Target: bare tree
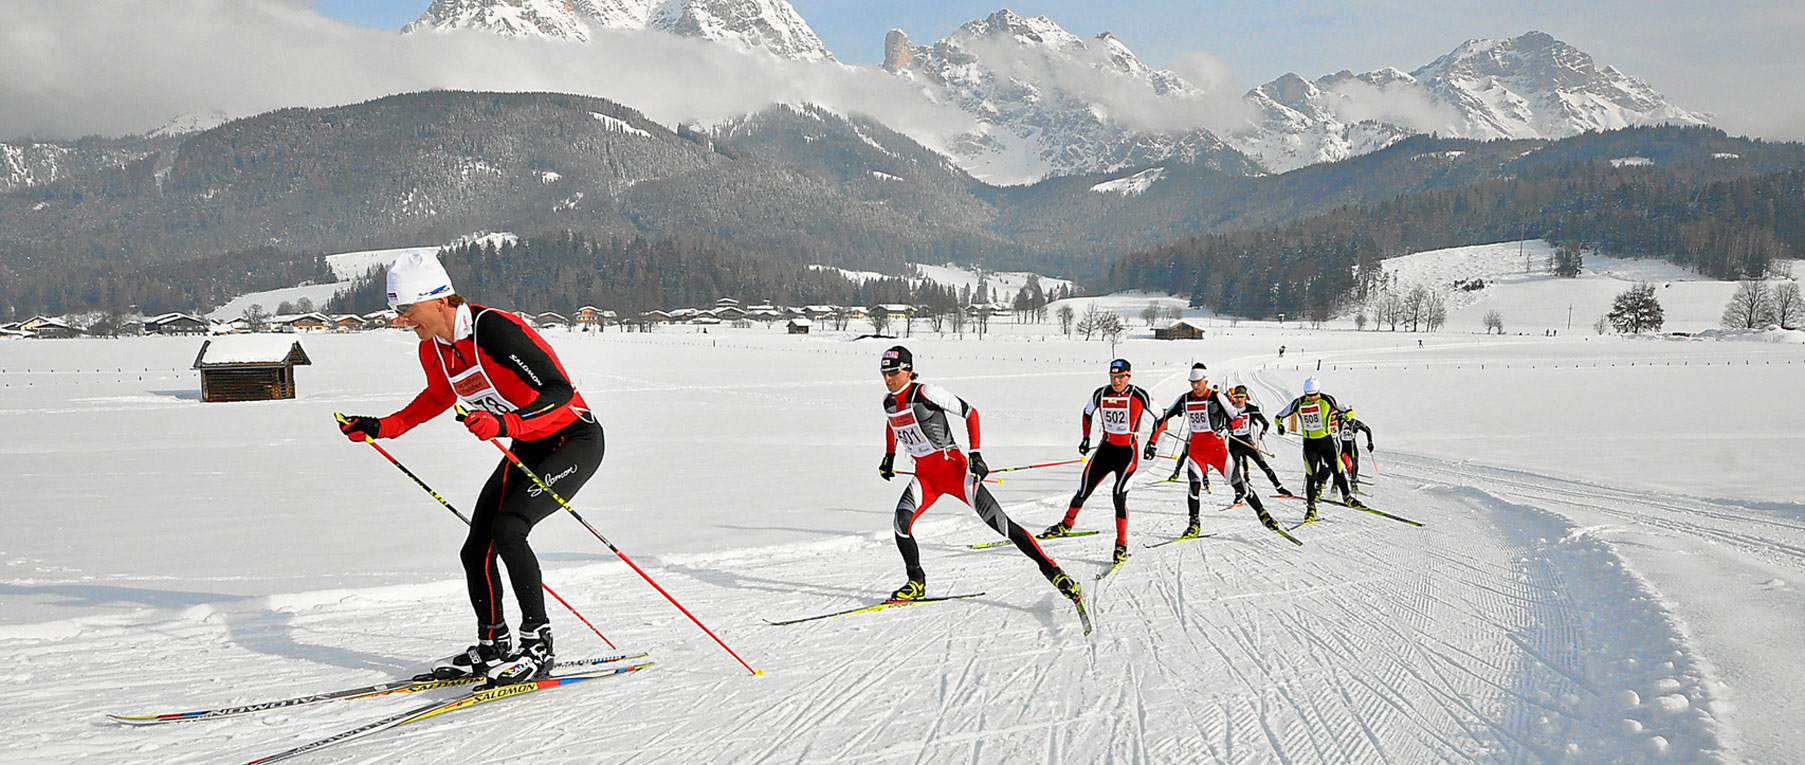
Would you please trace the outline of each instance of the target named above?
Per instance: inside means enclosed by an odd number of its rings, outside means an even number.
[[[1797,281],[1788,280],[1772,292],[1770,317],[1772,322],[1788,330],[1798,329],[1805,325],[1805,302],[1801,298],[1801,288]]]
[[[1446,299],[1440,292],[1433,292],[1428,294],[1425,306],[1425,321],[1429,331],[1438,331],[1447,321],[1447,312]]]
[[[1757,280],[1742,281],[1726,305],[1721,318],[1721,326],[1726,329],[1745,329],[1760,328],[1772,323],[1770,319],[1774,312],[1774,303],[1773,296],[1765,282]]]
[[[1105,340],[1112,344],[1112,356],[1113,354],[1113,346],[1118,343],[1126,332],[1127,326],[1120,316],[1112,311],[1108,311],[1103,314],[1099,330]]]
[[[295,300],[294,309],[296,313],[307,313],[315,311],[315,307],[310,298],[303,296]]]
[[[880,309],[873,309],[867,315],[868,320],[873,328],[873,333],[879,335],[885,334],[889,327],[890,323],[890,318],[887,311]]]
[[[1417,332],[1426,318],[1426,311],[1429,294],[1425,286],[1419,285],[1414,286],[1402,302],[1402,322],[1408,325],[1410,332]]]
[[[1069,338],[1072,333],[1076,317],[1076,313],[1069,303],[1061,304],[1058,308],[1056,314],[1059,325],[1063,334]]]
[[[1611,328],[1608,314],[1602,315],[1593,323],[1592,327],[1597,335],[1602,335]]]
[[[1501,335],[1505,329],[1501,315],[1497,310],[1493,309],[1488,311],[1483,318],[1483,323],[1489,335],[1494,329]]]
[[[1105,312],[1100,309],[1095,302],[1087,303],[1087,309],[1079,318],[1076,324],[1077,331],[1082,334],[1085,341],[1089,341],[1103,328],[1104,316]]]
[[[1140,313],[1140,317],[1148,327],[1152,327],[1161,316],[1162,312],[1160,307],[1157,303],[1151,302],[1144,307]]]
[[[270,316],[261,304],[253,304],[241,312],[241,316],[246,322],[248,331],[255,332],[261,332]]]

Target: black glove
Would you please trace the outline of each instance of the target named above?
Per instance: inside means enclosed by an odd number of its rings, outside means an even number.
[[[340,430],[353,442],[363,442],[366,438],[373,439],[380,436],[380,419],[375,417],[361,416],[348,416],[339,425]]]
[[[1090,439],[1088,435],[1083,437],[1078,447],[1078,451],[1081,456],[1087,455],[1090,450]]]
[[[980,480],[983,480],[991,471],[979,453],[975,451],[969,454],[969,472]]]
[[[1376,447],[1369,441],[1368,448],[1369,452],[1376,452]]]
[[[880,476],[887,481],[892,479],[896,474],[894,468],[895,453],[886,453],[878,469]]]
[[[1156,458],[1157,454],[1157,441],[1146,445],[1143,451],[1143,459],[1152,460]]]
[[[1282,436],[1286,434],[1286,430],[1284,425],[1282,422],[1277,424],[1276,429],[1278,435]]]

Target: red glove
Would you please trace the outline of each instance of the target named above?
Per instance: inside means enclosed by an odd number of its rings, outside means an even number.
[[[518,415],[510,413],[498,417],[488,411],[475,411],[466,415],[463,420],[465,426],[470,433],[483,440],[506,437],[522,428],[522,423]]]

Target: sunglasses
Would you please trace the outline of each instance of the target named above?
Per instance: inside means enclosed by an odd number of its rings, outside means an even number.
[[[907,371],[902,369],[896,369],[892,370],[881,370],[881,374],[885,377],[892,377],[903,373]]]
[[[397,315],[402,316],[410,315],[419,304],[414,303],[407,304],[401,304],[394,306],[394,309],[397,313]]]
[[[1116,378],[1127,378],[1132,375],[1129,373],[1124,372],[1122,373],[1109,373],[1109,377],[1113,379]]]

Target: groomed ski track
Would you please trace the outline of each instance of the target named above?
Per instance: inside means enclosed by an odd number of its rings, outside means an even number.
[[[611,623],[661,636],[661,672],[474,711],[466,717],[376,737],[307,759],[314,762],[483,762],[524,757],[546,762],[1365,762],[1715,759],[1725,744],[1710,713],[1709,677],[1665,614],[1602,541],[1546,510],[1502,497],[1526,491],[1625,515],[1665,503],[1670,526],[1735,540],[1736,507],[1706,507],[1503,471],[1454,484],[1455,465],[1389,453],[1385,507],[1427,522],[1422,530],[1330,505],[1297,550],[1259,527],[1244,508],[1204,518],[1212,540],[1142,551],[1101,586],[1086,579],[1098,633],[1087,642],[1068,609],[1014,550],[965,551],[983,528],[949,505],[918,525],[934,589],[986,585],[986,597],[789,627],[760,625],[758,617],[847,604],[884,588],[894,576],[889,540],[772,549],[711,564],[663,565],[675,594],[708,603],[706,613],[768,677],[744,679],[652,598],[632,590],[608,601]],[[414,635],[455,609],[456,592],[443,588],[426,602],[406,604],[401,592],[342,593],[313,605],[268,611],[198,612],[155,629],[89,626],[76,638],[25,651],[31,666],[62,666],[87,679],[35,688],[11,743],[35,739],[26,756],[52,761],[103,742],[122,760],[145,756],[164,762],[210,762],[290,744],[394,708],[380,699],[148,730],[116,729],[95,720],[98,681],[124,686],[104,696],[109,712],[258,697],[407,671],[403,657],[439,647]],[[1149,484],[1136,488],[1137,535],[1183,527],[1182,486]],[[1110,542],[1106,535],[1053,548],[1061,564],[1089,574],[1105,566]],[[1025,521],[1055,514],[1066,493],[1008,508]],[[636,590],[608,565],[583,571],[613,589]],[[183,680],[175,669],[214,672],[220,680]],[[1296,503],[1273,503],[1282,520],[1302,511]],[[1064,487],[1067,476],[1018,480]],[[312,663],[274,658],[297,650]]]
[[[1783,706],[1802,674],[1798,666],[1750,662],[1762,652],[1734,650],[1796,632],[1797,597],[1773,573],[1805,569],[1805,525],[1798,506],[1644,490],[1415,453],[1382,435],[1378,480],[1364,498],[1375,507],[1426,523],[1423,529],[1328,504],[1295,547],[1257,525],[1251,509],[1214,510],[1228,489],[1220,480],[1204,503],[1203,540],[1148,550],[1138,545],[1176,535],[1185,525],[1184,483],[1160,484],[1171,463],[1143,467],[1132,496],[1131,561],[1100,584],[1113,534],[1049,543],[1046,550],[1084,584],[1097,631],[1086,640],[1070,608],[1015,549],[967,550],[996,536],[951,500],[931,508],[916,526],[932,594],[986,590],[984,597],[781,627],[762,622],[867,603],[900,583],[886,502],[851,508],[817,500],[818,513],[859,513],[856,534],[778,522],[796,541],[709,552],[659,553],[655,536],[610,534],[765,676],[753,679],[606,551],[554,559],[546,578],[624,649],[650,650],[658,670],[480,708],[310,755],[304,763],[588,762],[689,763],[1643,762],[1785,761],[1800,750]],[[0,709],[14,725],[0,750],[5,762],[232,762],[296,745],[420,701],[371,699],[154,728],[116,727],[101,715],[245,703],[407,675],[470,631],[461,580],[220,600],[155,609],[0,629],[0,641],[21,671]],[[1747,568],[1723,573],[1790,599],[1774,614],[1714,618],[1747,634],[1701,634],[1685,610],[1737,609],[1747,600],[1675,603],[1668,591],[1698,570],[1658,564],[1641,550],[1703,555],[1729,549]],[[1057,520],[1073,487],[1077,466],[1010,474],[996,491],[1011,516],[1033,530]],[[792,413],[816,404],[810,393],[757,384],[723,391],[728,403]],[[690,391],[665,378],[623,378],[609,391],[618,409]],[[1025,365],[990,384],[1097,385],[1101,373]],[[1249,383],[1271,412],[1302,376],[1253,371],[1222,380]],[[555,609],[561,654],[595,654],[604,646]],[[1302,491],[1296,446],[1268,437],[1283,482]],[[994,437],[1041,417],[1068,428],[1070,411],[1039,407],[987,429]],[[1168,402],[1182,364],[1143,371],[1137,381]],[[605,504],[605,489],[577,504],[605,527],[632,517]],[[1092,496],[1078,527],[1110,529],[1107,496]],[[406,523],[438,529],[441,509],[407,507]],[[1284,524],[1301,518],[1301,502],[1270,500],[1267,509]],[[861,378],[850,398],[874,413],[876,381]],[[1003,397],[979,388],[969,395],[980,408]],[[372,482],[394,482],[384,465],[369,466]],[[962,394],[985,377],[970,374],[952,383]],[[454,543],[436,539],[437,551],[453,567]],[[708,521],[758,527],[757,517]],[[901,482],[880,485],[892,502]]]

